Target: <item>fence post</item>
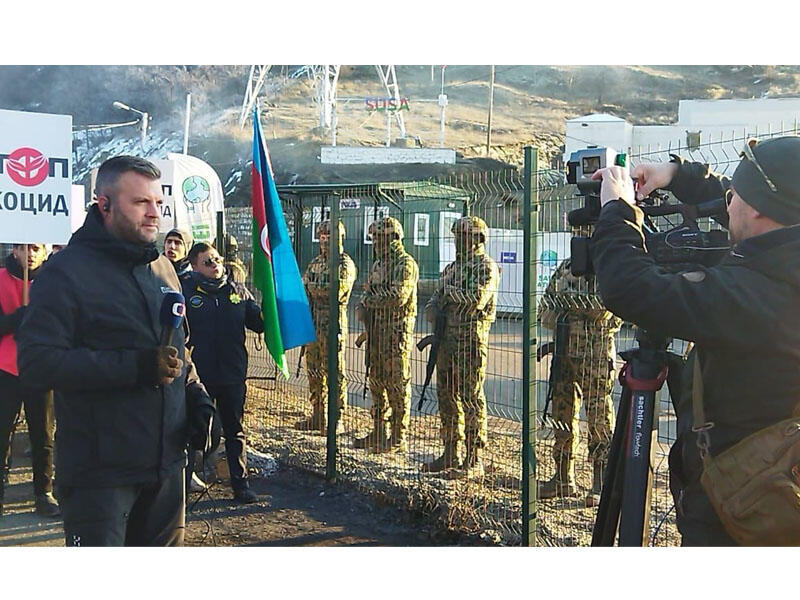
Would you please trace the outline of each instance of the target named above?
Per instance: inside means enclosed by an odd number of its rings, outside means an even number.
[[[329,275],[330,273],[329,304],[330,316],[327,345],[327,381],[328,387],[327,410],[326,476],[327,480],[332,482],[336,480],[336,462],[337,442],[336,431],[339,415],[338,399],[340,382],[338,378],[338,343],[340,331],[339,316],[339,241],[338,228],[340,208],[340,199],[338,194],[333,194],[330,199]]]
[[[224,211],[217,211],[216,216],[216,243],[215,245],[218,252],[223,256],[225,256],[225,244],[224,235],[225,231],[224,222]],[[191,231],[191,225],[187,223],[186,227]]]
[[[537,393],[535,376],[537,339],[537,314],[536,295],[539,203],[538,194],[538,148],[528,146],[524,147],[524,177],[523,284],[523,386],[522,443],[522,546],[535,546],[536,532],[536,463],[535,454]]]

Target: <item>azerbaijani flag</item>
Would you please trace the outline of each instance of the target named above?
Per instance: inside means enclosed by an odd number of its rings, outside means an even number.
[[[285,377],[290,377],[285,354],[286,350],[312,342],[316,340],[309,304],[292,247],[272,172],[269,156],[261,131],[257,107],[253,116],[254,127],[252,181],[253,235],[253,282],[262,293],[262,311],[264,319],[264,338],[268,351]]]

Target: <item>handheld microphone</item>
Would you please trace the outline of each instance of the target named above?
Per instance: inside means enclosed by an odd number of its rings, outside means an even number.
[[[181,326],[185,313],[185,300],[184,295],[176,291],[169,291],[164,294],[160,312],[160,322],[162,327],[161,346],[168,346],[172,345],[173,333]]]

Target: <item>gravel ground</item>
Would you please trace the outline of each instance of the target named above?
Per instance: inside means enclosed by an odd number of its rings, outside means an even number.
[[[321,478],[295,469],[280,467],[268,477],[255,477],[251,486],[259,495],[259,502],[249,505],[234,503],[223,461],[219,466],[220,481],[213,484],[208,494],[191,494],[187,517],[186,546],[420,546],[458,543],[458,539],[437,536],[407,513],[374,500],[343,485],[329,485]],[[13,466],[6,492],[5,516],[0,518],[0,546],[64,546],[62,520],[40,518],[34,513],[30,461],[26,455],[27,435],[17,432],[13,446]],[[261,467],[256,474],[267,474],[256,453],[252,462]]]

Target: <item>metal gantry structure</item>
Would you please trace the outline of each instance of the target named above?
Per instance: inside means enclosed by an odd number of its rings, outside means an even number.
[[[306,65],[297,72],[302,73],[314,79],[314,100],[318,107],[319,127],[322,131],[330,132],[332,146],[336,145],[337,107],[337,91],[341,65]],[[239,123],[242,128],[251,113],[272,65],[252,65],[250,70],[243,100]],[[400,104],[399,86],[394,65],[374,65],[383,90],[396,102],[396,106]],[[394,111],[393,114],[402,139],[406,138],[406,127],[401,111]],[[390,137],[392,113],[387,111],[387,136]]]
[[[258,95],[262,88],[266,77],[270,70],[272,65],[251,65],[248,81],[244,96],[239,122],[240,127],[243,127],[248,117],[251,113],[255,105]]]

